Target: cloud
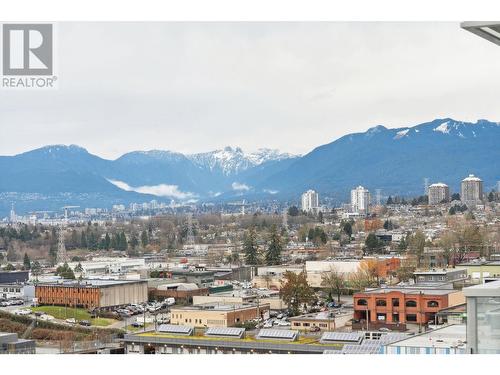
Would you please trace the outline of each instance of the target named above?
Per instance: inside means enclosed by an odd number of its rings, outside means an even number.
[[[161,197],[165,197],[174,198],[182,200],[188,199],[192,199],[196,197],[196,195],[190,192],[184,192],[180,190],[177,185],[172,185],[162,184],[149,186],[147,185],[136,187],[131,186],[126,183],[122,181],[108,179],[109,183],[110,182],[119,188],[126,191],[131,191],[144,194],[149,194]]]
[[[277,190],[265,189],[263,190],[266,194],[267,193],[274,195],[280,192]]]
[[[246,191],[250,190],[250,187],[247,185],[242,183],[234,182],[232,184],[232,188],[233,190],[242,191]]]

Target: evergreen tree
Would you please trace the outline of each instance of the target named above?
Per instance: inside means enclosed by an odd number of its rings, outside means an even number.
[[[139,241],[135,232],[133,232],[131,237],[130,244],[131,248],[135,250],[135,248],[139,245]]]
[[[368,252],[373,252],[380,248],[382,244],[380,242],[374,233],[369,233],[365,240],[365,245]]]
[[[108,233],[109,232],[106,232],[104,240],[104,246],[105,250],[109,250],[110,249],[111,241],[110,237]]]
[[[288,211],[288,215],[294,217],[294,216],[298,216],[300,214],[299,210],[296,206],[293,206],[289,207]]]
[[[387,200],[386,205],[392,205],[393,203],[393,199],[390,195]]]
[[[141,243],[143,248],[147,246],[149,242],[148,235],[149,234],[145,231],[144,230],[141,234]]]
[[[81,232],[80,247],[84,249],[88,248],[87,237],[85,232],[83,231]]]
[[[30,270],[31,268],[31,262],[29,257],[27,253],[24,254],[23,265],[25,270]]]
[[[124,232],[123,231],[120,233],[119,242],[119,250],[122,251],[126,251],[128,247],[128,245],[126,237]]]
[[[267,251],[265,255],[266,263],[268,265],[277,265],[281,264],[281,257],[282,247],[281,238],[277,230],[276,225],[272,225],[271,227],[269,239],[269,243]]]
[[[257,237],[256,232],[254,227],[252,227],[245,236],[244,243],[245,262],[249,265],[258,265],[258,252]]]

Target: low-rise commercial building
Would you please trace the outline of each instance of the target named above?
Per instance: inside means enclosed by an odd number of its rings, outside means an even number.
[[[202,295],[194,296],[192,300],[193,304],[197,305],[210,303],[215,304],[258,304],[269,304],[271,310],[283,310],[287,308],[287,304],[280,298],[278,291],[272,290],[263,290],[253,289],[251,290],[245,289],[233,290],[225,292],[216,293],[212,293],[209,295]]]
[[[447,307],[461,304],[465,301],[463,293],[461,291],[450,289],[441,289],[428,287],[409,286],[411,287],[392,287],[372,289],[364,292],[354,294],[354,319],[358,321],[361,326],[376,327],[381,326],[390,328],[403,330],[406,324],[419,324],[421,325],[436,321],[436,315],[440,309]]]
[[[183,301],[188,303],[192,303],[194,296],[207,296],[209,293],[209,288],[199,288],[196,284],[192,283],[168,283],[164,284],[161,284],[154,287],[149,287],[148,292],[150,299],[157,300],[173,297],[177,301]]]
[[[468,276],[467,271],[463,269],[453,268],[445,268],[441,269],[434,269],[423,271],[414,271],[415,280],[417,284],[423,283],[430,284],[437,284],[452,283],[466,280]]]
[[[178,325],[189,325],[195,327],[233,327],[254,319],[263,318],[268,314],[270,308],[268,304],[218,304],[206,304],[178,307],[172,307],[170,311],[171,320],[171,324]]]
[[[89,308],[107,308],[135,303],[142,303],[147,302],[148,298],[147,282],[142,280],[111,280],[88,279],[80,281],[74,280],[64,280],[56,282],[37,284],[35,288],[35,294],[38,304],[43,305],[50,305],[71,306]]]
[[[324,312],[305,314],[289,318],[292,329],[304,331],[318,330],[323,331],[332,331],[338,328],[343,327],[353,319],[353,312],[336,312],[324,311]]]
[[[484,278],[495,277],[500,277],[500,261],[496,260],[497,261],[478,260],[471,261],[466,263],[462,263],[456,266],[457,269],[465,269],[471,281],[478,283],[483,283]]]

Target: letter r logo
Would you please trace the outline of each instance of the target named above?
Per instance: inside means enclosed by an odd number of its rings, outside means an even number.
[[[51,24],[3,24],[3,75],[53,75],[53,32]]]

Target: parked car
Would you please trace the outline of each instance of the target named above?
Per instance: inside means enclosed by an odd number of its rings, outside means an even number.
[[[81,320],[80,322],[79,320],[79,325],[83,326],[87,326],[87,327],[91,326],[91,323],[87,320]]]
[[[74,318],[69,318],[64,321],[67,323],[72,324],[76,324],[76,319]]]
[[[282,320],[278,322],[278,326],[291,326],[291,323],[287,321]]]
[[[316,326],[311,326],[313,327],[310,327],[309,331],[312,332],[317,332],[321,331],[320,327]]]
[[[26,309],[22,309],[20,310],[16,310],[13,312],[15,315],[24,316],[29,315],[31,314],[31,310]]]
[[[139,328],[144,326],[145,325],[141,322],[138,321],[134,322],[131,324],[132,327]]]

